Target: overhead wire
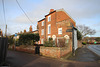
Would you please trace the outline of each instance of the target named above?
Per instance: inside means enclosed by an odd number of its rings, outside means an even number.
[[[2,0],[3,9],[4,19],[5,24],[6,24],[6,20],[5,11],[4,0]]]
[[[5,10],[4,0],[2,0],[3,10],[4,17],[5,27],[5,36],[7,36],[7,26],[6,21]]]
[[[19,3],[18,0],[16,0],[16,1],[18,5],[25,15],[29,21],[33,24],[33,23],[25,12],[24,10]]]

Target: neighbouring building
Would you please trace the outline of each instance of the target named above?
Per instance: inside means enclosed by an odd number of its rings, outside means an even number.
[[[26,31],[26,29],[24,29],[24,32],[20,31],[20,33],[18,32],[17,34],[28,34],[28,33],[32,34],[33,33],[33,34],[38,33],[38,30],[34,30],[33,32],[32,26],[33,25],[30,25],[29,30],[30,31]]]
[[[3,36],[2,31],[0,28],[0,37],[2,37]]]
[[[38,33],[38,30],[34,30],[33,32],[32,28],[32,24],[31,26],[30,24],[29,31],[26,31],[26,29],[24,29],[24,32],[21,31],[15,34],[17,34],[17,38],[14,33],[14,35],[11,35],[15,38],[14,39],[16,38],[19,39],[19,36],[22,34],[34,34]]]
[[[50,10],[49,14],[45,15],[45,18],[42,19],[38,21],[38,25],[37,26],[39,33],[40,38],[40,42],[38,43],[42,44],[45,42],[43,41],[49,40],[47,39],[52,38],[55,42],[57,45],[59,42],[59,40],[64,38],[69,39],[72,37],[72,32],[66,32],[67,29],[71,29],[73,28],[69,26],[73,26],[71,25],[76,26],[76,24],[74,20],[68,15],[64,9],[54,10],[55,9],[50,9]]]

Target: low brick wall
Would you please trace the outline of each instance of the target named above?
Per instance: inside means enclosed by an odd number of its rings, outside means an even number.
[[[44,46],[40,47],[40,54],[44,56],[56,58],[60,58],[65,55],[69,53],[70,52],[72,51],[67,47],[42,47]]]
[[[35,54],[35,49],[33,48],[26,48],[16,47],[16,51],[20,51],[24,52],[33,53]]]
[[[20,51],[30,53],[34,53],[35,55],[35,48],[27,48],[17,47],[16,45],[16,51]],[[14,46],[9,46],[9,50],[10,49],[14,50]]]

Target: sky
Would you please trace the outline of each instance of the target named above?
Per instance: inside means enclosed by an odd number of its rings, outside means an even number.
[[[0,27],[3,31],[4,34],[5,32],[5,27],[7,23],[8,30],[7,28],[7,33],[13,35],[11,34],[17,33],[24,30],[25,28],[27,32],[28,30],[29,32],[29,28],[31,24],[33,28],[33,30],[36,30],[37,22],[38,21],[44,18],[45,15],[49,13],[50,9],[54,9],[55,10],[64,8],[63,9],[75,20],[77,26],[78,25],[84,25],[96,30],[96,34],[91,36],[94,37],[100,37],[100,10],[100,0],[18,0],[18,1],[21,6],[32,22],[29,21],[25,15],[16,2],[16,0],[4,0],[5,11],[6,21],[5,23],[4,19],[3,8],[2,4],[2,0],[0,0]]]

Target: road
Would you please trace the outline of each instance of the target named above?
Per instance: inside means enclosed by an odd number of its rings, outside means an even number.
[[[73,56],[72,56],[68,58],[70,60],[83,62],[96,62],[100,61],[100,57],[95,54],[91,51],[85,46],[81,48],[79,48],[77,49],[75,54],[77,55]]]
[[[100,56],[100,45],[89,45],[88,48],[89,49],[99,56]]]
[[[10,64],[11,67],[100,67],[100,62],[87,62],[89,63],[85,62],[81,62],[71,61],[56,59],[50,58],[45,57],[32,54],[25,53],[21,52],[8,50],[6,62],[9,64]]]

